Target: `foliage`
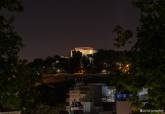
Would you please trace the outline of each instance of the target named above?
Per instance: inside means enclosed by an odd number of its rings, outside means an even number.
[[[128,40],[133,36],[133,33],[129,30],[124,29],[124,28],[119,25],[117,25],[112,32],[115,33],[116,33],[115,41],[114,45],[118,48],[120,48],[126,45],[126,43],[130,43],[132,42]]]
[[[131,73],[132,77],[125,80],[124,85],[130,90],[128,91],[133,91],[138,92],[141,88],[145,87],[149,89],[148,101],[151,107],[149,108],[158,109],[165,109],[165,91],[164,93],[165,87],[164,89],[165,75],[164,73],[165,69],[165,39],[165,9],[165,1],[163,0],[135,0],[134,3],[136,6],[140,11],[140,23],[138,27],[137,28],[137,41],[135,45],[132,50],[134,54],[133,58],[132,56],[133,69]],[[120,45],[125,44],[125,40],[121,40],[126,38],[125,37],[118,35],[120,40],[116,40],[118,41]],[[136,103],[134,102],[136,106],[139,102]],[[121,29],[119,26],[119,33]],[[137,101],[134,98],[133,101]],[[119,42],[122,41],[122,43]],[[126,40],[128,39],[127,37]]]
[[[13,16],[15,12],[19,12],[23,10],[22,3],[22,1],[18,0],[0,0],[0,104],[1,110],[3,110],[18,109],[26,111],[30,109],[33,105],[35,101],[35,95],[37,95],[35,89],[34,90],[35,82],[38,78],[27,64],[26,61],[20,59],[19,57],[19,53],[23,45],[22,43],[22,39],[15,30],[13,24],[14,19]],[[7,13],[4,15],[2,14]]]
[[[164,104],[165,106],[165,92],[161,90],[165,89],[163,85],[164,85],[165,77],[164,73],[165,69],[165,44],[165,32],[164,34],[165,28],[165,13],[164,15],[165,9],[165,1],[161,0],[149,0],[145,1],[139,0],[135,2],[137,7],[141,10],[140,24],[137,30],[137,42],[134,48],[134,50],[138,52],[139,53],[136,57],[135,76],[143,76],[142,80],[143,79],[147,79],[143,86],[149,88],[149,101],[151,105],[158,109],[160,108],[165,109]]]
[[[61,57],[57,55],[52,57],[48,57],[45,59],[37,58],[33,60],[33,61],[29,63],[29,66],[35,71],[33,72],[37,72],[35,73],[41,75],[44,73],[49,74],[55,74],[57,73],[70,72],[68,71],[69,67],[68,69],[69,65],[69,58]]]
[[[77,53],[77,51],[73,51],[73,54],[71,58],[70,59],[69,64],[71,73],[78,72],[76,71],[80,70],[81,66],[81,63],[82,53],[78,51]]]
[[[23,9],[22,5],[22,1],[20,0],[1,0],[0,3],[0,10],[4,10],[3,9],[13,12],[14,11],[22,11]]]

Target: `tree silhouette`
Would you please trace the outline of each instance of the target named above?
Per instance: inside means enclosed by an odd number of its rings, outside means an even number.
[[[133,51],[134,55],[132,58],[133,65],[132,76],[127,78],[124,83],[123,86],[134,93],[138,93],[137,92],[144,87],[145,87],[149,89],[148,98],[149,105],[153,107],[151,108],[160,109],[165,109],[165,91],[164,85],[165,77],[164,73],[165,69],[165,31],[165,1],[163,0],[135,0],[134,3],[136,6],[140,11],[140,23],[138,27],[137,28],[137,41],[135,45],[132,49],[131,51]],[[138,107],[136,108],[141,108],[142,105],[138,105],[139,101],[136,100],[138,99],[132,99],[133,103]],[[118,44],[124,44],[126,40],[122,41],[124,39],[119,36],[119,40],[123,42]],[[127,40],[128,38],[123,37]]]
[[[30,68],[25,61],[20,59],[19,56],[20,49],[21,49],[23,45],[22,43],[22,39],[15,30],[13,24],[14,18],[14,14],[23,10],[22,3],[20,0],[0,0],[0,104],[1,110],[5,111],[3,110],[15,109],[26,110],[32,106],[34,99],[33,99],[36,94],[35,94],[34,90],[35,82],[37,79],[36,75],[34,75]],[[5,15],[4,13],[11,14],[9,15]]]

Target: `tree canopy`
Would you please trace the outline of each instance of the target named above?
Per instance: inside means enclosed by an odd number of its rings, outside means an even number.
[[[140,11],[140,17],[139,24],[137,28],[137,42],[136,42],[131,51],[135,54],[132,58],[133,65],[133,69],[131,74],[132,76],[127,78],[123,84],[124,87],[131,91],[135,93],[144,87],[148,88],[148,102],[152,108],[157,109],[165,109],[165,88],[164,84],[165,80],[165,73],[164,75],[165,67],[165,31],[165,1],[163,0],[134,0],[134,4]],[[122,46],[128,38],[127,39],[128,35],[127,37],[122,37],[122,38],[126,39],[124,41],[120,40],[116,42],[123,41]],[[137,105],[137,100],[134,99],[134,103],[138,106],[143,106],[141,105]],[[118,39],[122,39],[120,35],[119,35]],[[138,107],[141,108],[143,107]]]
[[[140,20],[140,24],[137,29],[137,42],[135,45],[134,50],[138,52],[137,56],[134,58],[136,58],[135,75],[143,77],[142,79],[146,79],[144,80],[146,81],[143,86],[149,88],[149,102],[156,108],[161,108],[165,109],[165,92],[162,90],[165,90],[164,86],[165,76],[164,72],[165,70],[165,31],[165,2],[164,0],[149,0],[145,1],[141,0],[139,0],[135,2],[135,5],[139,8],[141,13],[139,14],[141,15]]]
[[[0,106],[0,110],[5,110],[14,109],[25,110],[30,107],[31,107],[34,102],[34,99],[33,99],[36,94],[32,94],[34,93],[34,87],[36,79],[35,77],[36,77],[31,70],[27,65],[27,63],[19,58],[19,53],[23,45],[22,43],[22,39],[16,31],[13,25],[14,18],[14,14],[23,10],[22,4],[22,0],[0,0]]]

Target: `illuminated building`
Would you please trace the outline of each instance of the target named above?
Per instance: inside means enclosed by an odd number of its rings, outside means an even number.
[[[82,54],[82,56],[92,55],[97,52],[96,51],[94,48],[90,47],[77,47],[71,50],[71,58],[73,55],[74,50],[76,52],[81,52]]]

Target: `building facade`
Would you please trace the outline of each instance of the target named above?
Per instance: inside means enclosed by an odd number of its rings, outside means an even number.
[[[69,91],[67,101],[66,99],[67,104],[66,109],[69,113],[70,114],[99,114],[104,112],[108,112],[113,113],[113,110],[115,109],[111,109],[108,107],[112,107],[113,103],[107,102],[103,102],[102,99],[103,95],[102,93],[104,84],[100,83],[92,83],[94,84],[82,85],[77,86]],[[107,106],[107,110],[106,108]]]
[[[82,54],[82,56],[92,55],[97,52],[96,51],[94,48],[90,47],[77,47],[73,49],[72,48],[70,56],[72,57],[73,55],[74,50],[76,52],[81,52]]]

